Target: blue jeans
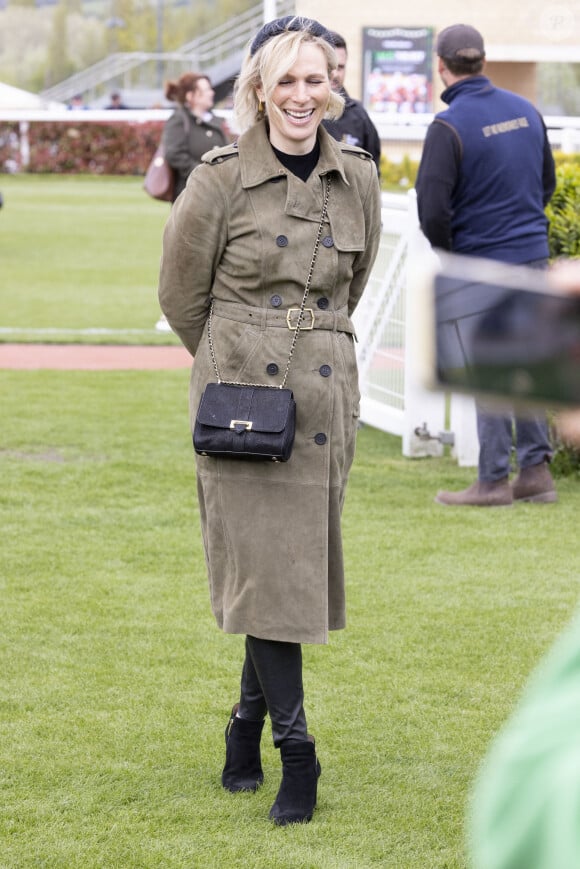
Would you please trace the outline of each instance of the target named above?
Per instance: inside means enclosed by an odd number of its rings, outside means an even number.
[[[476,402],[478,439],[480,445],[478,469],[478,476],[481,481],[494,482],[509,475],[511,451],[512,446],[515,442],[517,464],[520,470],[551,459],[552,453],[549,438],[549,431],[545,414],[530,415],[520,419],[511,414],[500,415],[488,411],[484,403]],[[542,269],[547,268],[548,260],[541,259],[526,263],[528,267]]]
[[[541,414],[519,418],[509,414],[499,415],[487,412],[484,405],[476,402],[477,420],[477,428],[480,447],[479,453],[478,476],[481,481],[494,482],[509,475],[512,444],[515,443],[517,463],[520,470],[551,459],[552,452],[549,440],[548,426],[545,415]]]

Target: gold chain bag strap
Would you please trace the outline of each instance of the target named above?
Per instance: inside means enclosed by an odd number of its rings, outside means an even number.
[[[212,332],[213,300],[208,319],[208,339],[212,361],[217,381],[206,385],[197,412],[193,435],[193,442],[196,453],[203,456],[284,462],[290,458],[294,441],[296,406],[292,391],[285,386],[304,314],[327,211],[330,191],[330,177],[326,176],[323,207],[304,292],[295,326],[288,325],[294,332],[283,378],[280,385],[276,386],[222,380],[216,358]]]

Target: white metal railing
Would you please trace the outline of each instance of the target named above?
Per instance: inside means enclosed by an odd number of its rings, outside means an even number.
[[[353,317],[358,337],[357,350],[361,395],[361,420],[384,431],[401,436],[403,455],[410,457],[441,455],[445,443],[453,443],[453,454],[461,465],[472,466],[477,464],[478,452],[474,401],[469,398],[453,395],[449,398],[449,427],[446,431],[447,395],[424,390],[417,373],[417,359],[422,350],[414,316],[415,298],[426,262],[435,256],[419,228],[414,190],[405,195],[383,196],[382,235],[378,256],[365,292]]]

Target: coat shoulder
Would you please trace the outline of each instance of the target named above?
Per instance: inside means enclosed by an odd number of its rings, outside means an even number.
[[[237,143],[233,143],[222,147],[213,149],[202,156],[202,162],[211,165],[215,165],[223,163],[223,162],[239,155]]]
[[[357,146],[346,143],[341,141],[337,143],[342,153],[345,155],[367,161],[372,161],[373,159],[372,155],[365,150]]]

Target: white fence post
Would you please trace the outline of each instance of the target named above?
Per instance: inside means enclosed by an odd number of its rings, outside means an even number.
[[[454,446],[452,450],[452,454],[460,466],[470,467],[478,465],[479,447],[475,406],[475,401],[471,396],[452,394],[450,410],[450,427],[454,434]]]
[[[561,134],[561,146],[560,150],[565,154],[573,154],[577,150],[576,146],[578,141],[578,137],[577,130],[567,127],[562,129]]]
[[[440,441],[435,439],[444,430],[446,402],[444,394],[426,391],[419,382],[416,360],[421,349],[418,344],[420,337],[415,326],[416,319],[414,315],[418,302],[416,298],[418,281],[425,268],[425,260],[436,256],[420,230],[417,213],[416,194],[414,190],[408,192],[408,243],[406,265],[406,301],[404,369],[405,373],[404,390],[404,426],[402,438],[402,451],[404,456],[411,457],[440,456],[444,449]]]

